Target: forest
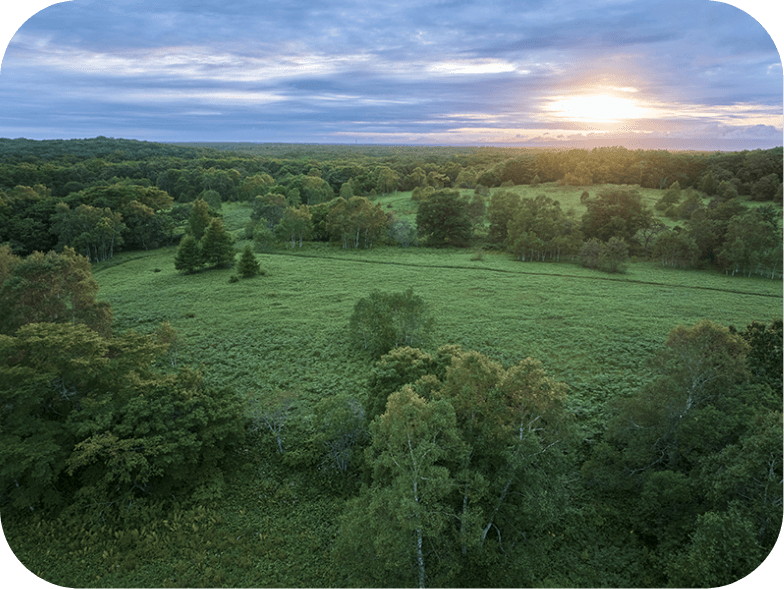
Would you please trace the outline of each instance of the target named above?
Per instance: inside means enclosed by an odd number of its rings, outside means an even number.
[[[775,545],[782,523],[782,148],[739,152],[666,152],[615,148],[539,150],[509,148],[267,144],[164,144],[100,137],[81,140],[0,139],[0,508],[4,534],[21,563],[48,582],[71,586],[356,586],[709,587],[730,584],[757,569]]]

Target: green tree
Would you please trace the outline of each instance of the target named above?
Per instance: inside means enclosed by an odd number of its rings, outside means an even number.
[[[71,247],[66,247],[61,254],[35,252],[23,259],[13,255],[7,245],[0,249],[0,333],[12,334],[21,326],[30,323],[52,322],[60,323],[67,322],[84,324],[94,331],[107,335],[111,328],[111,307],[106,303],[95,301],[99,286],[92,276],[91,266],[87,257],[77,254]]]
[[[345,394],[339,394],[321,399],[315,407],[313,423],[315,432],[314,440],[316,445],[320,447],[322,452],[321,468],[326,471],[335,469],[345,474],[357,460],[356,451],[361,448],[368,434],[362,405],[355,399]]]
[[[542,195],[535,198],[522,198],[507,226],[506,248],[522,261],[543,260],[548,257],[552,260],[559,260],[562,253],[576,253],[577,244],[583,239],[575,224],[561,211],[559,202]]]
[[[292,207],[287,208],[275,230],[280,239],[290,240],[292,250],[299,242],[299,247],[302,247],[303,240],[307,240],[311,237],[313,230],[312,217],[310,213],[310,207],[303,204],[296,208]]]
[[[763,551],[757,542],[751,522],[745,519],[737,510],[732,509],[725,512],[708,512],[698,517],[695,531],[686,550],[675,557],[668,568],[670,582],[675,586],[692,586],[717,587],[729,585],[745,577],[757,568],[763,559]]]
[[[586,238],[596,238],[605,242],[612,237],[623,238],[628,243],[639,230],[649,225],[652,219],[652,212],[643,204],[641,194],[636,190],[617,187],[599,190],[597,197],[586,201],[587,210],[582,219],[582,230]]]
[[[384,412],[389,394],[399,390],[405,385],[412,385],[426,375],[437,375],[443,372],[439,370],[437,359],[418,348],[402,346],[390,350],[379,358],[375,363],[368,382],[368,393],[365,403],[365,412],[368,422]]]
[[[196,241],[200,241],[204,235],[211,222],[212,217],[210,214],[209,204],[202,199],[198,199],[193,202],[190,217],[188,223],[188,229],[190,233]]]
[[[501,189],[495,192],[491,197],[487,212],[489,220],[489,231],[488,238],[493,244],[502,245],[506,244],[507,236],[507,226],[514,216],[520,205],[520,196],[513,192]]]
[[[141,336],[130,331],[119,337],[107,338],[79,324],[34,323],[22,327],[12,336],[0,336],[0,493],[20,509],[73,506],[74,510],[117,513],[138,501],[170,498],[172,494],[199,492],[204,497],[218,497],[223,485],[221,465],[230,447],[241,442],[244,436],[243,410],[234,393],[205,387],[198,374],[188,371],[172,374],[160,374],[152,367],[155,360],[165,354],[168,346],[154,335]]]
[[[745,214],[733,216],[728,223],[724,243],[718,256],[718,264],[733,275],[737,272],[750,276],[753,272],[773,278],[782,275],[782,233],[778,226],[778,219],[767,220],[758,208]]]
[[[437,566],[432,555],[434,547],[442,544],[449,524],[450,510],[445,500],[455,484],[447,467],[440,464],[447,459],[454,459],[463,451],[456,425],[454,410],[447,401],[427,401],[408,388],[389,396],[386,412],[371,423],[372,444],[366,452],[366,459],[373,469],[373,485],[348,505],[336,549],[339,558],[356,562],[350,569],[357,583],[364,585],[391,582],[396,586],[415,585],[423,587],[437,576],[430,571],[430,566]]]
[[[232,265],[234,261],[235,253],[233,245],[233,240],[220,218],[213,218],[206,230],[203,237],[200,242],[200,246],[203,258],[206,264],[212,267],[220,267]]]
[[[422,341],[432,329],[433,320],[423,299],[413,293],[413,288],[401,293],[383,293],[375,290],[367,297],[360,299],[355,305],[349,326],[354,339],[358,346],[374,356],[380,356],[397,346],[412,346]]]
[[[694,239],[685,231],[673,231],[662,232],[656,239],[653,246],[653,257],[661,260],[662,264],[674,267],[690,268],[697,262],[699,255],[699,249]]]
[[[181,239],[180,243],[176,252],[174,260],[175,269],[187,273],[194,273],[204,265],[204,259],[199,242],[190,234],[186,233]]]
[[[387,230],[388,220],[379,203],[374,206],[367,198],[354,196],[347,201],[341,198],[333,201],[326,219],[327,227],[334,241],[340,240],[344,248],[352,247],[357,248],[361,246],[368,248],[382,239]]]
[[[451,245],[461,247],[467,246],[472,236],[472,225],[469,213],[469,204],[467,200],[461,197],[458,190],[438,190],[426,200],[420,203],[416,219],[419,235],[426,240],[429,245],[436,246],[442,246]]]
[[[236,269],[239,275],[243,278],[250,278],[261,273],[261,269],[250,245],[246,245],[236,265]]]
[[[625,272],[625,264],[628,260],[628,254],[629,250],[628,245],[622,238],[612,236],[604,246],[599,266],[602,271],[612,273]]]

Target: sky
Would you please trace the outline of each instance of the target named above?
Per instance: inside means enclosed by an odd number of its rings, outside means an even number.
[[[764,10],[765,0],[727,0],[762,15],[763,24],[736,6],[710,0],[383,0],[236,0],[192,0],[155,3],[142,0],[69,0],[32,13],[55,0],[30,0],[23,8],[2,4],[0,22],[8,23],[0,72],[0,137],[46,139],[106,136],[165,142],[196,141],[522,146],[527,147],[622,145],[629,148],[726,150],[761,149],[782,145],[783,90],[780,29],[773,9]]]

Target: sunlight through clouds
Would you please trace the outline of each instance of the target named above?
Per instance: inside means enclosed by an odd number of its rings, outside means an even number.
[[[277,2],[223,3],[211,0],[189,5],[72,0],[43,10],[24,24],[8,46],[0,79],[0,128],[33,138],[55,138],[58,121],[70,121],[62,134],[132,136],[168,140],[307,141],[309,137],[342,141],[434,143],[488,143],[531,145],[597,136],[607,141],[684,138],[669,144],[721,147],[720,137],[733,137],[732,147],[765,148],[782,143],[782,73],[780,55],[762,25],[734,7],[709,0],[565,0],[555,3],[514,3],[514,9],[499,0],[450,4],[412,1],[355,5],[343,0],[326,0],[312,7]],[[150,114],[136,121],[137,112]]]

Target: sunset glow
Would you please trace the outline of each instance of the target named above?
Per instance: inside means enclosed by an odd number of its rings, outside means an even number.
[[[582,95],[560,98],[549,104],[546,108],[552,115],[560,119],[584,122],[609,123],[625,120],[643,118],[647,115],[648,111],[632,98],[623,97],[604,94],[598,95]]]
[[[613,145],[667,149],[766,149],[782,143],[782,62],[774,41],[761,23],[732,5],[710,0],[567,0],[545,3],[468,2],[450,3],[413,1],[353,3],[346,0],[327,0],[314,4],[204,0],[195,5],[124,0],[31,0],[0,7],[0,27],[9,22],[8,9],[52,2],[52,6],[19,20],[0,66],[0,136],[36,139],[108,136],[160,141],[209,141],[484,145],[546,147]]]

